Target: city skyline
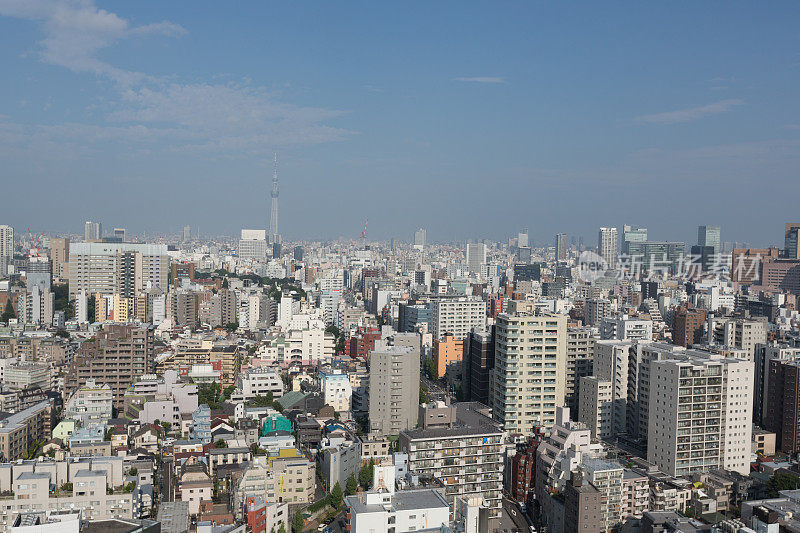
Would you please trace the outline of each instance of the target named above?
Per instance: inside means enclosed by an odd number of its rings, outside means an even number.
[[[8,74],[0,116],[0,155],[7,195],[29,195],[32,189],[47,188],[52,194],[39,198],[41,230],[60,226],[64,203],[79,211],[71,227],[93,218],[148,232],[190,225],[233,235],[242,227],[261,227],[274,150],[281,150],[281,232],[286,239],[357,237],[365,218],[370,218],[370,238],[385,239],[429,226],[432,240],[495,239],[529,226],[533,242],[549,242],[557,231],[589,238],[597,227],[640,221],[658,238],[690,240],[696,225],[719,224],[728,237],[753,243],[790,216],[791,201],[800,186],[794,176],[800,160],[800,108],[788,88],[798,82],[796,17],[798,6],[784,2],[769,11],[746,5],[728,9],[722,21],[713,6],[533,6],[515,3],[500,11],[487,6],[424,5],[401,11],[389,7],[249,5],[220,13],[201,3],[186,11],[181,5],[29,2],[0,1],[0,64]],[[32,225],[22,202],[7,207],[6,220],[19,228]],[[483,219],[470,207],[487,199],[487,189],[511,190],[514,194],[490,199]],[[743,191],[759,191],[748,198],[748,208],[764,212],[757,220],[738,216]],[[136,193],[144,187],[161,191],[149,198],[150,212],[143,218]]]

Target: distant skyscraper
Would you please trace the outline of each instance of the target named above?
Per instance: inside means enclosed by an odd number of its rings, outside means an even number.
[[[481,272],[486,261],[486,245],[482,243],[467,243],[466,258],[467,266],[470,272],[477,274]]]
[[[256,230],[242,229],[239,244],[239,248],[238,252],[239,256],[242,260],[253,261],[263,261],[266,259],[267,251],[266,230]]]
[[[785,244],[784,248],[786,257],[793,259],[800,259],[800,246],[798,246],[800,227],[800,223],[785,223]]]
[[[99,222],[85,221],[85,232],[84,236],[86,241],[95,240],[101,239],[102,235],[102,224]]]
[[[302,246],[295,246],[293,252],[295,261],[301,261],[303,260],[303,256],[304,250]]]
[[[52,238],[50,242],[50,247],[52,263],[52,273],[54,277],[61,279],[66,279],[68,276],[68,269],[70,238]]]
[[[528,230],[527,228],[522,231],[523,232],[518,233],[518,238],[517,243],[518,247],[528,247],[529,245],[529,235]]]
[[[613,227],[600,227],[598,235],[598,254],[603,257],[610,268],[616,267],[617,254],[618,236],[617,228]]]
[[[719,226],[707,226],[703,225],[698,227],[698,246],[705,247],[713,247],[715,254],[720,252],[720,242],[721,230]]]
[[[8,268],[13,260],[13,227],[6,225],[0,225],[0,277],[5,277],[8,273]]]
[[[191,240],[191,228],[189,225],[185,225],[183,229],[183,242],[187,242]]]
[[[278,198],[279,194],[277,166],[277,153],[274,154],[274,167],[271,194],[271,203],[269,223],[269,236],[271,243],[279,242],[280,238],[278,234]]]
[[[426,247],[426,231],[424,228],[420,228],[415,232],[414,241],[414,245],[417,247]]]
[[[127,230],[124,228],[114,228],[113,232],[113,236],[120,242],[126,242],[127,238]]]
[[[566,260],[567,248],[567,237],[565,233],[558,233],[555,237],[555,257],[557,261]]]
[[[647,228],[635,227],[628,225],[623,226],[623,234],[622,253],[630,256],[629,243],[636,242],[647,242]]]

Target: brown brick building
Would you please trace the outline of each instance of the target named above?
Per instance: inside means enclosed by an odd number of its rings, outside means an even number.
[[[776,447],[784,452],[793,454],[800,451],[800,364],[793,360],[779,359],[774,359],[770,361],[767,397],[767,412],[766,416],[767,428],[776,434]]]
[[[99,384],[107,384],[111,387],[114,397],[114,407],[120,410],[123,406],[124,391],[133,383],[134,379],[152,371],[154,333],[150,327],[115,325],[108,325],[93,338],[86,341],[82,344],[68,369],[65,379],[65,399],[67,399],[89,379],[93,379]]]
[[[703,309],[696,309],[682,306],[675,311],[675,315],[673,321],[673,330],[672,343],[680,346],[687,347],[693,344],[703,342],[703,336],[704,326],[706,319],[706,311]]]

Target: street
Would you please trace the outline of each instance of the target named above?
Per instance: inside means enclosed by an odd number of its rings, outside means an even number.
[[[529,523],[528,518],[521,511],[516,502],[503,498],[503,503],[502,507],[503,511],[500,521],[500,531],[510,532],[515,531],[526,533],[530,531],[531,522]]]
[[[159,469],[159,477],[161,498],[161,502],[171,502],[174,498],[174,489],[172,481],[173,473],[173,459],[166,459],[161,461]]]

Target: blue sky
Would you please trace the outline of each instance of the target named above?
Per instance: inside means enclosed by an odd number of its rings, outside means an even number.
[[[369,218],[369,237],[410,239],[415,227],[427,227],[429,239],[504,238],[527,226],[534,242],[549,242],[560,231],[594,240],[597,226],[631,224],[648,226],[651,238],[693,241],[698,224],[721,224],[724,239],[763,244],[782,241],[782,222],[795,219],[800,188],[800,4],[792,2],[550,3],[132,2],[0,0],[0,178],[3,193],[2,222],[41,231],[80,231],[85,219],[100,219],[106,227],[123,226],[133,233],[178,231],[185,223],[217,235],[266,225],[273,150],[279,151],[281,186],[281,232],[288,238],[358,237],[365,218]]]

